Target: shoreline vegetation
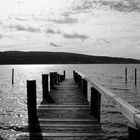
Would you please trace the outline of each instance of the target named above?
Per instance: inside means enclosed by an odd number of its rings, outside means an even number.
[[[140,64],[140,60],[130,58],[112,57],[102,56],[98,56],[79,54],[74,53],[58,52],[34,52],[36,51],[31,52],[13,51],[7,51],[3,52],[0,52],[0,63],[1,65],[8,64]]]

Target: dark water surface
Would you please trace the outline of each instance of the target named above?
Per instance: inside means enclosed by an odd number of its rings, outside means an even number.
[[[5,139],[9,139],[13,140],[16,134],[20,133],[22,128],[27,125],[27,101],[26,84],[26,80],[36,80],[37,84],[37,103],[40,104],[42,97],[42,74],[47,74],[51,71],[55,71],[63,73],[63,70],[66,70],[66,78],[72,77],[72,71],[77,70],[85,74],[89,78],[101,85],[112,91],[112,92],[131,104],[140,110],[140,64],[125,64],[127,65],[121,64],[86,64],[80,65],[76,64],[74,65],[1,65],[0,68],[0,136]],[[127,120],[119,112],[110,102],[103,98],[102,97],[101,119],[102,127],[107,135],[107,139],[112,140],[123,140],[128,138],[127,129]],[[14,86],[12,86],[11,73],[13,67],[15,69],[15,73]],[[138,77],[137,82],[137,86],[135,86],[134,81],[134,71],[137,67],[137,75]],[[128,69],[128,83],[125,83],[125,67],[129,68]]]

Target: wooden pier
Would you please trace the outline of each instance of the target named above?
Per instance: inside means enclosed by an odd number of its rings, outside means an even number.
[[[29,125],[23,129],[23,132],[17,136],[17,140],[105,140],[105,135],[101,128],[100,119],[101,97],[103,96],[116,107],[116,109],[120,111],[129,122],[128,126],[129,140],[140,140],[140,111],[111,92],[105,88],[99,85],[95,82],[88,78],[83,74],[77,71],[73,71],[73,79],[65,79],[65,70],[63,76],[55,72],[51,72],[50,75],[42,75],[42,84],[43,88],[42,92],[42,100],[41,104],[37,107],[36,102],[36,81],[27,81],[27,93],[28,121]],[[88,85],[90,85],[90,93],[89,90]],[[48,79],[50,76],[50,82]],[[49,92],[49,86],[51,90]]]
[[[43,99],[44,99],[41,104],[37,107],[37,118],[36,116],[36,112],[32,110],[32,108],[36,108],[30,104],[31,108],[31,110],[29,106],[28,111],[33,113],[32,116],[30,112],[29,121],[29,126],[25,128],[21,134],[17,137],[17,140],[23,140],[27,139],[38,140],[101,140],[105,139],[103,131],[101,129],[101,125],[97,119],[92,115],[90,107],[85,95],[81,92],[81,89],[78,84],[75,83],[74,79],[65,79],[65,73],[64,71],[64,76],[59,76],[63,78],[60,80],[64,82],[59,83],[54,80],[53,80],[55,84],[53,86],[53,82],[50,82],[53,88],[51,90],[49,94],[52,101],[48,103],[47,98],[46,100],[43,93]],[[31,99],[33,97],[27,97]],[[58,80],[56,81],[59,81],[59,77]],[[36,93],[31,93],[34,94]]]

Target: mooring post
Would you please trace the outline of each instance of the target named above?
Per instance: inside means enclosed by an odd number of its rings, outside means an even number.
[[[84,79],[82,79],[82,92],[87,98],[87,81]]]
[[[91,109],[91,113],[98,121],[99,123],[100,121],[100,113],[101,99],[101,94],[93,87],[91,87],[91,107],[90,105]]]
[[[140,140],[140,130],[134,126],[133,127],[130,123],[128,126],[128,140]]]
[[[60,83],[60,74],[57,74],[57,82]]]
[[[125,68],[125,81],[127,84],[127,68]]]
[[[80,88],[81,86],[81,80],[82,82],[81,78],[82,79],[81,75],[78,75],[78,84]]]
[[[14,69],[12,69],[12,86],[14,83]]]
[[[73,71],[73,78],[75,82],[75,71]]]
[[[43,101],[46,101],[49,93],[48,88],[48,74],[43,74],[42,77],[42,83],[43,97]]]
[[[66,77],[66,72],[65,69],[63,73],[64,77],[64,81]]]
[[[57,84],[57,72],[54,72],[54,83]]]
[[[135,67],[135,87],[137,84],[137,69]]]
[[[29,129],[33,127],[32,126],[37,122],[37,110],[36,95],[36,81],[34,80],[32,81],[27,81],[27,102],[28,116]]]
[[[54,88],[54,73],[52,72],[50,72],[50,88]]]

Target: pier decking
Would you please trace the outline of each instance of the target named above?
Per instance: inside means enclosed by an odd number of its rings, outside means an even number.
[[[53,102],[49,103],[46,102],[48,101],[44,101],[38,106],[37,111],[37,119],[36,123],[31,126],[24,129],[22,133],[18,136],[17,140],[29,140],[27,139],[34,140],[101,140],[105,139],[103,131],[101,130],[101,126],[98,120],[94,118],[91,114],[90,107],[85,95],[84,95],[79,87],[74,81],[73,79],[65,79],[62,83],[58,84],[57,83],[51,91],[50,94]]]

